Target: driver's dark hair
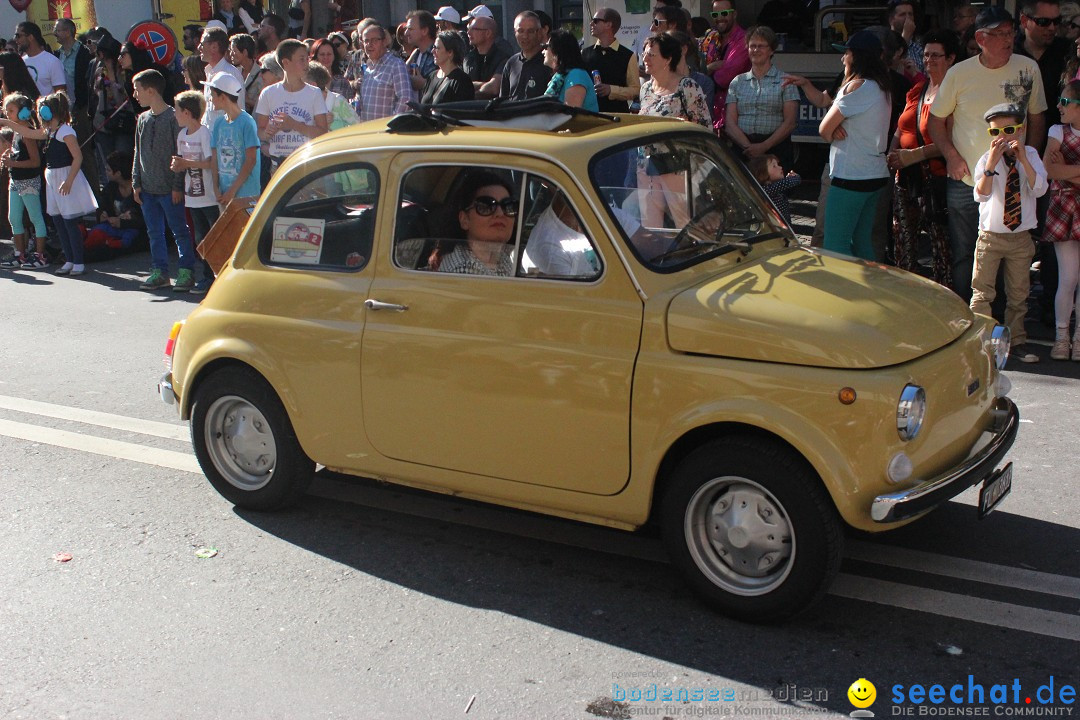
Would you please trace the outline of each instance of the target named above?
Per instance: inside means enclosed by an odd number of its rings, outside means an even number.
[[[461,185],[458,208],[463,210],[469,207],[474,201],[479,190],[484,187],[496,185],[505,188],[512,198],[515,193],[513,186],[504,176],[489,170],[468,171]]]

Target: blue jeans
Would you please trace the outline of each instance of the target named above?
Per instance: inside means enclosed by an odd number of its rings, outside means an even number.
[[[948,211],[948,230],[950,247],[952,255],[953,290],[966,301],[970,301],[972,294],[972,280],[976,242],[978,237],[979,203],[974,199],[973,188],[962,181],[958,181],[948,178],[946,189],[946,203]]]
[[[195,262],[195,256],[185,216],[184,205],[173,203],[171,194],[154,194],[141,191],[142,210],[149,237],[152,260],[152,267],[168,273],[168,253],[165,234],[165,225],[166,221],[173,234],[179,253],[179,268],[193,270]]]

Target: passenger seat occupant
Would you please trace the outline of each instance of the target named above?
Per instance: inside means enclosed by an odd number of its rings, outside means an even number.
[[[509,183],[497,175],[488,171],[479,171],[469,175],[463,184],[462,197],[464,201],[458,214],[459,223],[466,236],[465,241],[456,245],[453,250],[440,260],[437,269],[441,272],[479,275],[512,276],[514,271],[514,260],[509,242],[513,234],[518,208],[518,202]]]
[[[562,192],[556,194],[553,200],[540,216],[530,234],[523,253],[522,268],[527,273],[533,269],[543,275],[564,277],[591,278],[599,273],[599,262],[589,240],[582,230],[577,218]]]

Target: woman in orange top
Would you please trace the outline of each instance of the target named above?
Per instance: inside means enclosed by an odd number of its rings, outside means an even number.
[[[917,270],[919,235],[924,230],[930,234],[933,263],[933,279],[940,284],[951,287],[951,263],[945,216],[945,182],[947,175],[941,151],[930,142],[927,126],[930,109],[945,74],[956,60],[959,46],[955,34],[947,30],[938,30],[927,34],[924,40],[924,61],[927,77],[911,88],[887,157],[889,166],[896,174],[893,208],[894,257],[897,267],[911,271]]]

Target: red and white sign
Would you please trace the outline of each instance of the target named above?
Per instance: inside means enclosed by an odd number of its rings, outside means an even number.
[[[159,22],[147,20],[137,23],[129,30],[127,41],[145,48],[151,55],[154,62],[160,65],[167,65],[171,63],[177,52],[177,42],[175,36],[169,27]]]

